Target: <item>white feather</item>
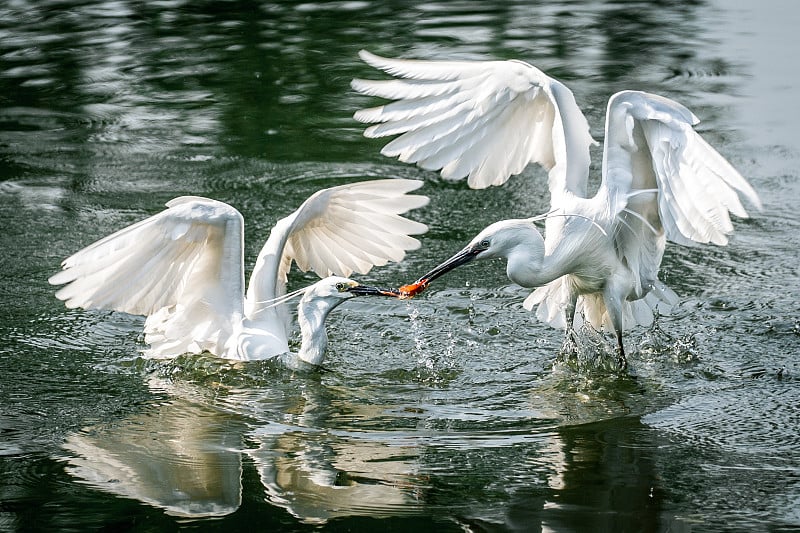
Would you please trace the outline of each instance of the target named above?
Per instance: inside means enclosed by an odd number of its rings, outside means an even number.
[[[362,50],[360,56],[366,63],[401,79],[391,80],[353,80],[352,88],[363,94],[396,100],[386,105],[358,111],[353,117],[359,121],[380,124],[367,128],[365,135],[369,137],[400,135],[384,147],[382,154],[432,170],[441,170],[443,178],[453,180],[467,177],[470,188],[481,188],[502,184],[512,175],[519,174],[530,161],[540,164],[550,172],[550,192],[559,195],[566,191],[581,195],[585,194],[586,179],[581,166],[589,164],[589,146],[593,143],[586,120],[568,88],[530,65],[519,61],[424,61],[381,58]]]
[[[149,316],[145,329],[151,343],[163,337],[176,346],[186,347],[192,342],[212,345],[219,350],[234,332],[234,325],[242,318],[243,298],[243,219],[238,211],[224,203],[197,197],[182,197],[171,201],[165,211],[119,231],[87,247],[64,260],[61,271],[48,279],[51,284],[67,284],[55,294],[70,308],[105,309]],[[165,342],[164,350],[169,351]]]
[[[427,203],[427,197],[407,194],[422,185],[418,180],[385,179],[339,186],[316,192],[291,215],[277,222],[256,261],[247,296],[244,291],[243,218],[237,210],[222,202],[199,197],[180,197],[168,202],[166,210],[108,236],[65,259],[61,271],[49,279],[51,284],[64,285],[55,295],[71,308],[106,309],[147,316],[144,329],[149,357],[167,357],[204,351],[231,359],[262,359],[288,352],[289,320],[286,291],[287,274],[293,260],[304,270],[313,270],[325,279],[303,291],[305,298],[322,298],[321,305],[308,305],[300,325],[304,340],[298,356],[318,363],[325,349],[324,319],[328,311],[349,295],[333,289],[338,284],[352,281],[331,275],[347,276],[352,272],[367,273],[373,266],[401,260],[407,250],[418,248],[419,242],[409,235],[425,232],[428,227],[400,216]]]
[[[466,249],[422,277],[437,277],[469,258],[506,257],[508,277],[522,286],[536,288],[524,301],[525,308],[537,310],[537,318],[556,327],[566,327],[565,311],[575,305],[577,321],[581,315],[596,328],[603,326],[615,329],[620,340],[623,328],[651,323],[654,308],[668,308],[678,300],[657,278],[667,239],[685,245],[700,243],[726,244],[733,229],[730,214],[747,217],[740,196],[759,209],[762,205],[750,184],[692,128],[699,119],[685,107],[664,97],[637,91],[621,91],[608,99],[601,185],[595,197],[588,198],[586,189],[590,170],[588,125],[570,90],[534,67],[520,61],[425,61],[385,59],[362,51],[363,61],[400,79],[384,81],[355,80],[352,87],[360,93],[397,100],[389,104],[355,113],[356,120],[380,124],[367,129],[366,136],[399,135],[384,147],[383,153],[430,170],[440,170],[444,179],[468,178],[469,187],[480,188],[501,184],[534,161],[548,170],[551,208],[547,215],[545,238],[529,223],[513,220],[500,221],[484,229]]]

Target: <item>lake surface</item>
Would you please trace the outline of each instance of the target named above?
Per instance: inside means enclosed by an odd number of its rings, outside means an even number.
[[[727,2],[430,2],[247,2],[11,0],[0,5],[0,241],[3,278],[0,332],[0,531],[168,530],[495,531],[786,531],[800,529],[800,274],[798,43],[800,7],[790,0],[732,6]],[[358,280],[384,285],[408,282],[455,251],[493,220],[542,213],[548,204],[544,172],[532,166],[502,187],[479,192],[378,155],[382,142],[364,139],[352,113],[376,101],[352,93],[350,79],[379,76],[356,58],[361,48],[389,56],[474,59],[520,58],[569,84],[588,117],[594,137],[601,140],[606,100],[619,89],[641,89],[673,97],[702,118],[698,130],[749,179],[762,197],[764,211],[739,221],[729,247],[668,247],[660,277],[683,298],[675,313],[627,336],[630,370],[622,374],[592,364],[568,365],[558,358],[563,334],[539,324],[520,304],[528,292],[508,282],[501,261],[461,267],[414,301],[351,301],[336,310],[329,319],[330,347],[324,371],[294,373],[271,362],[236,365],[197,355],[159,363],[140,359],[142,317],[65,309],[46,280],[67,256],[95,240],[158,211],[175,195],[205,195],[230,203],[246,217],[248,269],[273,224],[322,187],[379,177],[423,178],[431,204],[410,214],[431,227],[404,262],[375,269]],[[293,272],[290,289],[311,283],[314,275]]]

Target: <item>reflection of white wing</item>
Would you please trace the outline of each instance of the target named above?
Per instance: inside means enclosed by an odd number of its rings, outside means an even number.
[[[612,96],[608,105],[603,170],[604,185],[618,213],[614,234],[618,250],[632,270],[639,273],[640,290],[655,282],[666,239],[685,245],[710,242],[724,246],[733,228],[729,213],[746,218],[747,214],[738,198],[741,194],[760,210],[761,204],[756,193],[742,176],[691,127],[699,121],[686,107],[666,98],[641,92],[625,91]]]
[[[224,203],[199,197],[180,197],[169,202],[166,210],[119,231],[85,248],[63,261],[62,270],[49,279],[50,284],[67,284],[55,294],[71,308],[105,309],[149,316],[144,330],[152,352],[161,356],[208,350],[214,353],[220,353],[235,324],[241,319],[243,300],[243,220],[238,211]]]
[[[245,450],[258,468],[261,480],[270,502],[283,508],[305,523],[323,524],[337,517],[356,516],[385,517],[420,513],[419,495],[425,486],[417,474],[417,449],[411,446],[390,446],[374,439],[334,436],[327,432],[289,427],[278,424],[265,424],[247,437],[261,444],[258,448]]]
[[[353,80],[352,87],[358,92],[397,101],[386,105],[357,112],[354,118],[362,122],[379,123],[365,130],[366,137],[379,137],[402,134],[383,148],[382,153],[430,170],[440,170],[444,179],[460,179],[467,176],[470,187],[479,188],[502,184],[512,175],[520,173],[529,162],[539,163],[550,172],[550,190],[554,197],[566,190],[585,196],[589,164],[589,146],[593,143],[586,120],[568,88],[532,66],[520,61],[428,61],[387,59],[362,51],[359,56],[369,64],[401,79],[377,81],[371,80]]]
[[[97,489],[137,500],[164,509],[170,515],[193,517],[224,516],[237,510],[241,503],[241,454],[237,451],[241,446],[241,433],[233,432],[230,418],[214,410],[178,399],[160,405],[157,411],[151,411],[105,426],[98,426],[68,436],[63,446],[69,453],[67,471]]]
[[[428,197],[406,194],[422,186],[422,181],[401,179],[384,179],[337,186],[319,191],[311,196],[293,213],[276,224],[259,256],[248,286],[248,316],[253,316],[259,304],[283,294],[288,271],[293,260],[302,271],[312,270],[323,278],[331,275],[348,276],[354,272],[365,274],[374,266],[382,266],[389,262],[403,260],[406,251],[419,248],[419,241],[409,235],[424,233],[428,226],[405,218],[399,215],[427,204]]]

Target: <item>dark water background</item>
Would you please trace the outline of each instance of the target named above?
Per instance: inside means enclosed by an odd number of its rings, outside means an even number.
[[[9,0],[0,5],[0,337],[0,530],[235,530],[640,531],[780,531],[800,529],[800,275],[798,56],[800,9],[792,0],[734,4],[721,1],[445,2],[250,2]],[[205,357],[185,357],[159,364],[138,359],[142,319],[122,314],[65,310],[46,281],[64,257],[99,238],[157,211],[175,195],[199,194],[230,202],[246,217],[248,268],[273,224],[321,187],[380,177],[421,177],[432,203],[412,215],[432,228],[405,262],[373,270],[363,281],[392,285],[413,279],[497,219],[541,213],[548,204],[543,171],[532,167],[504,187],[478,192],[378,155],[380,142],[364,139],[351,114],[374,102],[349,90],[350,78],[376,76],[355,55],[361,47],[384,55],[426,58],[523,58],[570,85],[588,117],[595,137],[601,140],[605,102],[618,89],[642,89],[676,98],[701,117],[700,131],[754,184],[766,209],[740,222],[729,247],[668,248],[660,276],[684,299],[675,314],[629,336],[629,375],[556,363],[562,333],[545,328],[520,307],[526,291],[508,283],[501,262],[463,267],[414,302],[349,301],[329,319],[331,342],[325,373],[292,374],[266,362],[236,366]],[[314,276],[294,273],[290,289],[311,282]]]

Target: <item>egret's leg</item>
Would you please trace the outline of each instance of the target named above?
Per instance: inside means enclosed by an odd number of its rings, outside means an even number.
[[[565,310],[566,320],[566,333],[567,339],[570,339],[576,343],[576,339],[574,327],[574,322],[576,311],[577,299],[577,295],[571,295]]]
[[[618,330],[615,325],[617,339],[618,357],[618,362],[621,369],[627,369],[627,361],[624,349],[622,331],[621,326]]]
[[[619,367],[623,370],[627,368],[627,361],[623,345],[622,302],[620,298],[614,296],[607,290],[604,294],[604,298],[607,310],[611,319],[612,325],[615,331],[617,340],[617,354]]]
[[[575,354],[578,347],[578,341],[574,326],[574,320],[576,311],[577,295],[570,295],[565,309],[565,336],[562,351],[566,353],[570,353]]]

